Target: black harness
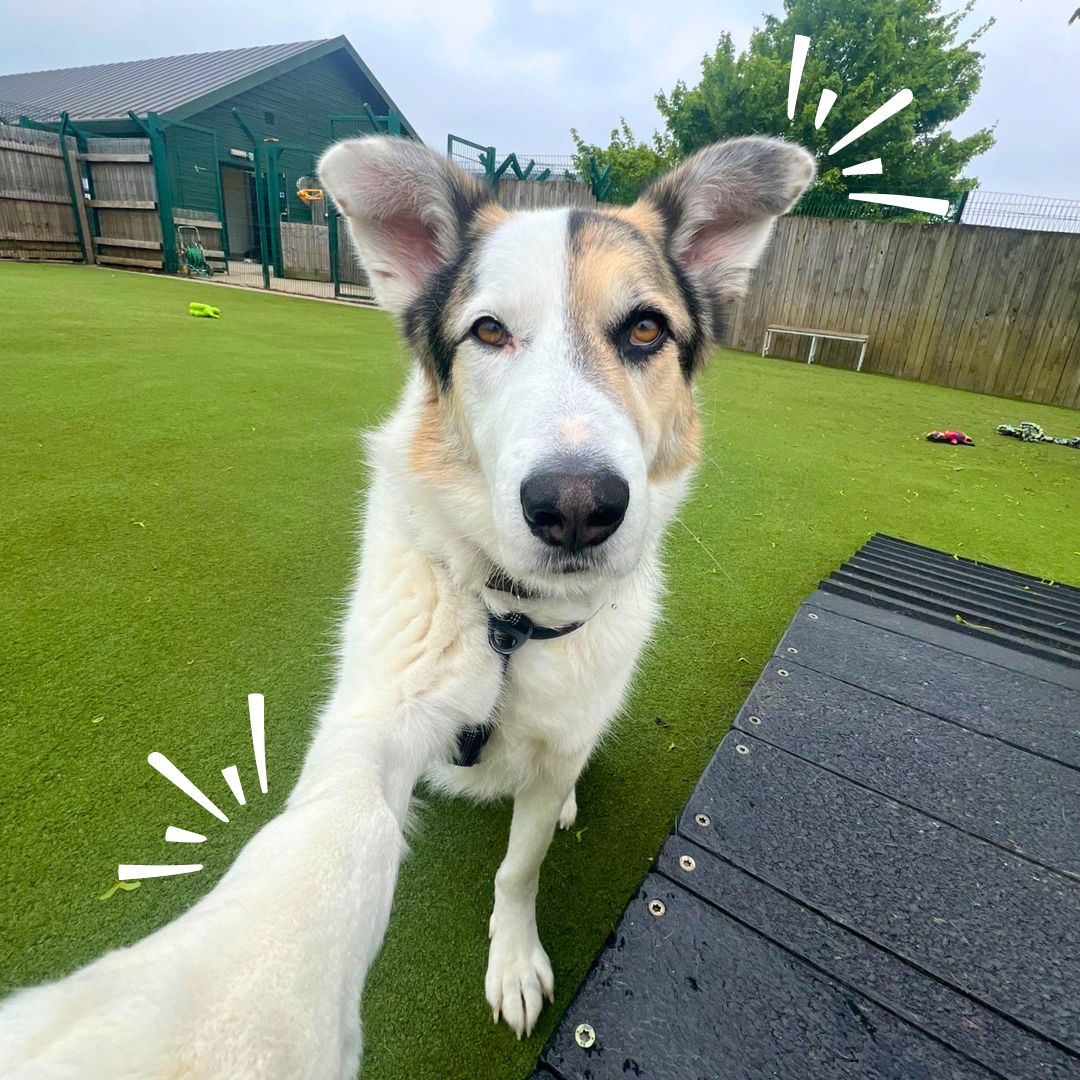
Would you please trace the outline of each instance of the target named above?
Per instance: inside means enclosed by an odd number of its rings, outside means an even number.
[[[493,651],[501,657],[503,678],[505,679],[510,657],[531,640],[539,641],[555,639],[571,633],[584,624],[577,622],[554,628],[536,626],[524,613],[513,612],[502,615],[488,614],[488,642]],[[476,764],[483,748],[496,728],[496,719],[490,718],[482,724],[462,729],[457,736],[457,764],[468,766]],[[488,587],[520,597],[531,596],[523,588],[497,571],[488,581]]]

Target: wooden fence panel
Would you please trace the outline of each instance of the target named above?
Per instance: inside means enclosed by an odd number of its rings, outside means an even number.
[[[501,203],[509,209],[531,209],[568,206],[575,207],[588,207],[596,205],[596,200],[589,185],[572,181],[535,181],[511,179],[501,179],[499,183],[498,195]]]
[[[338,268],[339,282],[344,285],[361,287],[366,290],[369,286],[369,279],[355,251],[346,221],[343,215],[339,215],[337,219],[338,225]]]
[[[92,138],[87,141],[87,152],[82,156],[93,191],[92,209],[96,223],[94,245],[98,260],[107,264],[160,270],[162,264],[162,237],[157,205],[157,189],[150,153],[150,140],[134,138]]]
[[[281,232],[282,266],[284,277],[323,282],[331,281],[328,241],[328,226],[285,221],[280,225]]]
[[[767,324],[780,324],[869,334],[864,370],[1040,402],[1080,408],[1080,235],[1036,232],[979,226],[929,225],[795,216],[780,220],[774,239],[733,318],[727,340],[736,348],[759,351]],[[853,367],[856,352],[850,345],[826,342],[820,347],[815,361]],[[805,362],[809,347],[808,340],[777,337],[774,351]]]
[[[0,257],[33,260],[49,260],[82,261],[83,257],[58,135],[9,125],[0,125]],[[65,141],[70,162],[75,158],[75,140],[69,137]]]

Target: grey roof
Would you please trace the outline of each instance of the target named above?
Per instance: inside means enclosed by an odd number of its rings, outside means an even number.
[[[129,109],[141,115],[151,112],[165,114],[289,58],[336,39],[306,41],[18,74],[0,75],[0,101],[22,106],[31,117],[57,116],[66,109],[74,120],[102,120],[126,117]]]

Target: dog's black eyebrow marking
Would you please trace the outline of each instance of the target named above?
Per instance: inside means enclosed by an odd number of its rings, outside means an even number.
[[[471,184],[466,188],[451,182],[447,182],[447,197],[459,223],[461,229],[464,233],[470,221],[481,208],[495,201],[494,192],[488,187],[479,183]]]
[[[665,228],[669,237],[673,235],[680,226],[683,216],[683,212],[681,204],[675,193],[671,189],[671,185],[662,183],[662,178],[646,187],[642,193],[641,197],[650,203],[660,214],[664,222]]]
[[[403,320],[406,337],[415,350],[426,354],[438,383],[443,390],[448,390],[451,382],[453,356],[459,342],[449,339],[442,316],[458,282],[464,274],[470,274],[475,242],[468,236],[452,261],[440,267],[431,275],[422,292],[407,310]]]
[[[683,269],[666,246],[664,252],[670,270],[680,291],[688,313],[691,328],[690,333],[677,342],[680,364],[685,377],[689,380],[699,365],[704,341],[704,336],[701,319],[701,304],[692,283]]]
[[[601,229],[608,229],[620,233],[646,249],[650,248],[649,242],[639,228],[631,222],[614,215],[588,209],[572,209],[568,216],[567,234],[570,251],[574,254],[580,250],[578,241],[579,235],[586,225],[591,224]]]

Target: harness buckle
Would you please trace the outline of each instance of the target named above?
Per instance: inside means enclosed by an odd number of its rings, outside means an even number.
[[[532,636],[534,625],[528,617],[520,613],[512,613],[506,616],[489,615],[488,624],[488,638],[490,647],[501,656],[508,657],[522,647]]]

